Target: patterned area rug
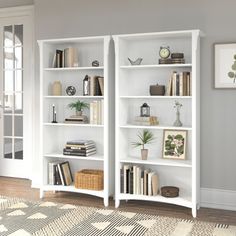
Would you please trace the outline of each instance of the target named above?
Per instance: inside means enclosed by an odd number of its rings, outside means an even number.
[[[63,204],[59,204],[51,202],[33,202],[15,198],[0,197],[0,235],[21,236],[27,236],[31,235],[38,236],[60,236],[64,235],[75,236],[110,236],[137,236],[141,235],[148,236],[188,236],[192,235],[201,236],[236,236],[236,226],[221,225],[217,224],[173,218],[126,212],[116,210],[100,209]]]

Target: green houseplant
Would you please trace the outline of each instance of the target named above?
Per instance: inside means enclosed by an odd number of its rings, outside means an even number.
[[[78,101],[70,103],[68,106],[69,108],[74,109],[75,109],[76,114],[77,116],[81,116],[84,109],[88,109],[89,108],[89,104],[85,102],[78,100]]]
[[[132,145],[135,147],[141,147],[139,146],[143,147],[141,149],[141,154],[142,160],[147,160],[148,154],[148,149],[145,149],[145,145],[149,144],[153,143],[152,142],[155,138],[152,132],[148,130],[143,130],[143,132],[142,133],[138,133],[138,137],[139,141],[135,142],[132,142]]]

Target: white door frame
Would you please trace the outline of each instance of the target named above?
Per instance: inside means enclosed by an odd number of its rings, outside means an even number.
[[[5,8],[0,8],[0,21],[6,19],[12,19],[16,18],[23,17],[26,19],[28,27],[29,27],[30,36],[31,40],[27,43],[27,47],[28,49],[29,55],[25,55],[23,56],[28,56],[30,55],[31,60],[30,61],[31,64],[28,66],[27,75],[28,77],[32,79],[30,85],[31,87],[29,92],[31,103],[30,107],[27,107],[27,117],[25,122],[25,116],[26,114],[24,112],[24,125],[25,125],[27,121],[27,139],[23,140],[25,141],[23,142],[28,144],[24,146],[24,154],[26,162],[26,168],[27,172],[24,177],[30,179],[32,179],[32,161],[34,154],[34,109],[35,99],[33,95],[34,93],[34,88],[35,84],[34,77],[34,60],[35,56],[34,51],[34,40],[35,42],[34,33],[34,7],[35,6],[32,5],[28,6],[15,7]],[[27,145],[27,149],[26,148]]]

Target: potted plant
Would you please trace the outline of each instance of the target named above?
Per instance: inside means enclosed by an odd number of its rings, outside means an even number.
[[[145,149],[145,145],[147,144],[151,144],[152,142],[155,138],[152,132],[148,130],[143,130],[143,132],[138,134],[139,141],[135,142],[134,142],[131,144],[135,147],[139,147],[140,146],[142,147],[141,152],[142,161],[143,160],[147,160],[148,154],[148,149]]]
[[[75,109],[76,113],[77,116],[81,116],[84,109],[88,109],[89,108],[89,104],[79,100],[78,101],[70,103],[68,106],[70,107],[68,108]]]

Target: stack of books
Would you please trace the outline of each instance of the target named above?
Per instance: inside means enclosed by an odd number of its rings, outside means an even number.
[[[48,184],[51,185],[64,185],[66,186],[71,184],[73,180],[72,174],[70,168],[69,162],[67,161],[65,162],[52,162],[48,163]]]
[[[192,83],[191,72],[187,71],[181,72],[177,73],[179,72],[174,71],[171,76],[168,83],[166,91],[166,96],[191,96],[192,92],[191,90]]]
[[[95,124],[100,125],[104,124],[104,101],[103,99],[99,101],[97,101],[97,100],[90,103],[90,124]]]
[[[76,123],[80,124],[84,124],[88,123],[88,117],[84,115],[79,116],[75,115],[74,115],[70,116],[71,117],[65,119],[64,123],[73,123],[77,124]]]
[[[138,125],[151,126],[159,125],[159,122],[157,117],[156,116],[144,117],[139,116],[135,117],[135,125]]]
[[[83,156],[85,157],[90,156],[96,154],[96,146],[94,141],[90,140],[75,140],[73,141],[68,141],[66,144],[64,150],[63,148],[63,153],[64,155],[77,156]]]
[[[158,176],[156,172],[149,169],[145,169],[139,166],[133,165],[135,166],[127,165],[125,164],[121,170],[120,171],[120,179],[121,183],[120,188],[121,193],[130,194],[146,195],[150,196],[154,196],[158,194],[159,192],[159,180]]]

